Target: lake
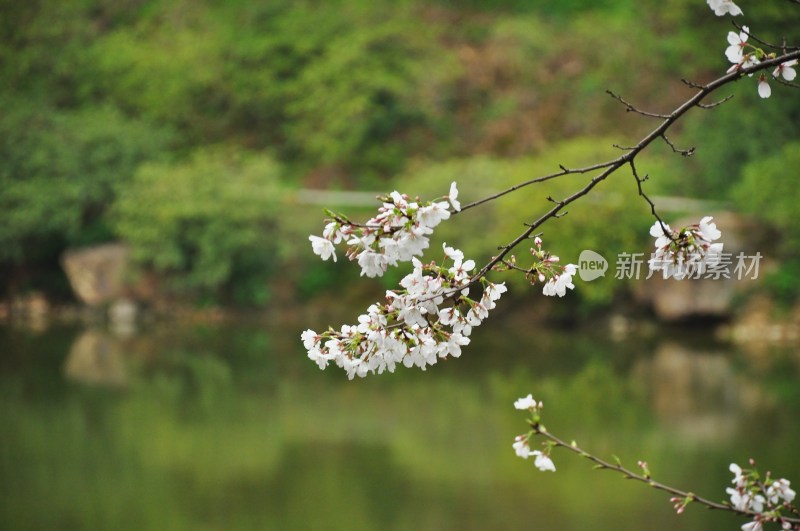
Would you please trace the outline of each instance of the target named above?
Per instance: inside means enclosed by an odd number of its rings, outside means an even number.
[[[525,414],[513,409],[513,400],[531,393],[545,403],[543,423],[553,433],[609,460],[616,455],[631,469],[639,458],[647,461],[655,479],[721,502],[730,483],[729,463],[756,458],[761,469],[800,483],[800,462],[793,453],[800,445],[798,355],[789,349],[756,354],[716,340],[703,326],[689,329],[627,322],[624,333],[604,322],[578,328],[545,326],[514,319],[489,319],[460,358],[441,362],[428,370],[398,368],[397,372],[350,382],[335,366],[323,372],[307,359],[298,335],[306,327],[324,328],[324,323],[286,319],[279,324],[240,319],[208,324],[154,323],[131,335],[118,336],[102,327],[0,327],[0,519],[7,530],[193,529],[337,530],[638,529],[658,530],[737,529],[744,520],[691,505],[677,517],[667,494],[625,480],[559,448],[552,453],[557,473],[542,472],[513,454],[513,437],[526,431]]]

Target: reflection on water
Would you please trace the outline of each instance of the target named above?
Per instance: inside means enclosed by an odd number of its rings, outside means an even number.
[[[736,519],[699,510],[675,517],[666,497],[597,471],[573,457],[556,451],[557,474],[543,474],[514,456],[510,443],[525,427],[522,416],[510,406],[514,399],[529,392],[544,400],[547,427],[604,456],[618,455],[627,463],[645,457],[658,478],[720,500],[728,483],[727,463],[757,456],[763,466],[800,481],[800,466],[788,450],[799,442],[797,367],[777,356],[772,369],[753,370],[746,358],[725,344],[706,344],[671,329],[672,340],[653,335],[613,342],[593,332],[531,332],[489,323],[461,359],[440,364],[426,372],[410,370],[348,383],[339,372],[322,372],[307,360],[298,339],[300,328],[226,323],[212,326],[157,327],[121,337],[101,330],[50,329],[42,333],[0,327],[0,422],[4,427],[0,455],[0,518],[11,529],[601,529],[735,529]]]
[[[688,348],[677,343],[667,341],[658,347],[653,358],[638,360],[633,371],[647,382],[653,411],[664,423],[679,431],[687,439],[702,439],[711,442],[719,442],[730,438],[735,433],[741,419],[742,395],[738,392],[740,387],[730,359],[723,351],[712,352]]]
[[[114,387],[124,387],[128,381],[127,371],[121,345],[117,339],[106,333],[96,330],[87,330],[76,338],[71,347],[64,365],[65,376],[69,379],[89,385],[106,385]]]

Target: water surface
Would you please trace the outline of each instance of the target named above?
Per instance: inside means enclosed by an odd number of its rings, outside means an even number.
[[[711,340],[703,331],[672,328],[614,340],[602,325],[596,331],[512,325],[489,320],[460,359],[443,362],[425,372],[410,369],[350,382],[335,367],[323,372],[306,359],[298,337],[305,323],[274,325],[242,322],[199,325],[154,325],[124,339],[102,328],[52,327],[42,331],[10,327],[0,328],[0,519],[6,529],[194,529],[357,529],[396,530],[413,529],[651,529],[655,530],[736,529],[742,522],[733,517],[690,506],[685,515],[675,516],[667,495],[621,479],[561,450],[553,452],[557,473],[541,473],[511,450],[514,436],[525,431],[524,415],[512,409],[513,400],[530,392],[545,402],[545,424],[553,432],[609,459],[615,454],[633,468],[638,458],[647,460],[655,478],[721,501],[729,482],[728,463],[756,457],[762,467],[800,483],[800,462],[793,457],[800,439],[797,354],[788,350],[760,358]]]

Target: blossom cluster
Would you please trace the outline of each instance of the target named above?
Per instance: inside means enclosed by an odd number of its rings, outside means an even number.
[[[768,54],[761,49],[748,43],[750,32],[748,26],[742,26],[742,30],[738,33],[730,31],[727,37],[729,45],[725,52],[726,57],[733,65],[728,69],[729,73],[757,65],[766,58],[772,58],[775,54]],[[779,64],[772,72],[772,77],[779,80],[782,78],[786,81],[793,81],[796,77],[796,71],[794,67],[798,64],[796,59]],[[771,88],[769,84],[767,75],[762,73],[759,77],[758,90],[760,97],[767,98],[771,96]]]
[[[538,282],[543,284],[542,293],[546,296],[554,296],[563,297],[568,289],[574,289],[573,278],[579,268],[574,264],[561,265],[559,257],[542,248],[542,239],[537,236],[534,240],[535,248],[531,248],[530,252],[533,258],[533,264],[524,272],[527,279],[533,286]],[[516,265],[516,259],[512,255],[511,262],[505,262],[506,267],[518,269]]]
[[[769,472],[763,482],[760,478],[756,469],[743,469],[733,462],[728,468],[734,475],[732,482],[735,486],[725,489],[730,496],[730,506],[739,511],[750,512],[756,515],[752,521],[741,526],[742,531],[761,531],[765,522],[780,522],[783,529],[794,529],[792,523],[781,517],[781,509],[788,509],[793,513],[795,509],[791,505],[797,495],[790,485],[790,481],[783,478],[775,481],[771,480]]]
[[[429,244],[429,236],[437,225],[451,216],[451,209],[456,212],[461,210],[456,183],[453,181],[448,194],[439,201],[420,202],[419,198],[413,201],[406,195],[395,191],[384,197],[379,198],[383,203],[376,216],[370,219],[364,224],[355,224],[344,216],[329,212],[332,217],[325,226],[322,237],[310,235],[312,250],[324,260],[331,258],[336,261],[335,245],[344,242],[349,246],[345,255],[352,261],[357,261],[361,269],[361,274],[371,278],[382,276],[390,265],[397,266],[398,262],[407,262],[416,256],[421,256]]]
[[[339,331],[332,329],[320,334],[308,329],[301,336],[309,358],[325,369],[330,361],[345,370],[349,379],[365,376],[370,373],[394,372],[397,363],[409,367],[416,366],[423,370],[441,359],[461,356],[461,347],[469,343],[472,329],[480,324],[496,306],[496,302],[507,289],[504,283],[494,284],[482,277],[480,283],[483,289],[481,296],[476,300],[469,298],[472,271],[476,268],[474,260],[465,260],[462,251],[443,244],[445,263],[452,262],[451,266],[421,263],[417,258],[411,258],[415,269],[400,281],[401,289],[386,291],[386,303],[370,305],[365,314],[358,316],[358,325],[343,325]]]
[[[650,229],[651,236],[656,237],[655,250],[648,262],[651,271],[661,270],[664,278],[673,277],[677,280],[703,274],[707,268],[717,265],[720,261],[723,248],[723,243],[711,243],[721,237],[721,233],[717,228],[712,216],[706,216],[697,224],[685,227],[677,231],[671,229],[670,226],[658,220]]]
[[[555,472],[556,468],[550,457],[551,446],[546,446],[544,452],[539,450],[531,450],[530,445],[530,441],[531,433],[516,436],[512,446],[517,456],[526,459],[532,456],[534,457],[534,465],[541,471],[550,471]],[[525,397],[519,399],[514,402],[514,407],[519,410],[528,410],[532,415],[532,421],[538,422],[540,413],[543,406],[541,401],[537,402],[530,394]]]

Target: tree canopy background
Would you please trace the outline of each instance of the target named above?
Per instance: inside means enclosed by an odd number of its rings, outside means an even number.
[[[356,279],[355,273],[312,263],[305,236],[320,226],[321,211],[295,202],[293,192],[301,188],[357,189],[442,195],[453,179],[473,198],[558,167],[615,156],[610,143],[634,141],[654,124],[630,113],[603,92],[610,88],[643,108],[663,113],[691,94],[680,78],[703,82],[719,76],[728,66],[724,56],[729,21],[711,16],[705,3],[697,0],[445,1],[178,1],[44,0],[25,2],[1,0],[0,9],[0,207],[0,293],[11,296],[36,288],[67,297],[57,258],[67,248],[114,240],[128,241],[142,267],[157,272],[178,297],[242,304],[264,304],[275,276],[304,285],[305,292]],[[770,101],[761,101],[747,78],[733,87],[734,100],[710,112],[696,112],[681,123],[672,140],[699,148],[692,160],[674,156],[664,145],[649,152],[644,166],[651,192],[721,201],[789,235],[798,220],[797,154],[800,135],[800,99],[795,91],[776,86]],[[647,204],[636,199],[635,182],[620,175],[601,189],[603,224],[578,211],[548,228],[555,253],[567,255],[582,245],[618,249],[641,248],[648,224]],[[475,237],[474,256],[485,257],[527,218],[547,193],[533,189],[504,205],[473,216],[449,238]],[[783,1],[744,7],[751,29],[765,40],[798,42],[799,12]],[[800,262],[800,239],[787,236],[778,250],[787,265]],[[593,301],[609,301],[611,294],[594,287],[584,296]],[[784,274],[780,290],[798,292],[792,275]]]

